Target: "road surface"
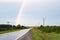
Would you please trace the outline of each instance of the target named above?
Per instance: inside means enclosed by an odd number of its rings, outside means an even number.
[[[29,31],[31,30],[29,29],[24,29],[22,30],[13,32],[2,34],[0,34],[0,40],[31,40],[31,36]]]

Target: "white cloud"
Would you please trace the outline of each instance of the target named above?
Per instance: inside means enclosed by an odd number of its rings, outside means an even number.
[[[42,6],[55,6],[60,4],[60,0],[28,0],[26,3],[27,6],[30,7]]]
[[[31,2],[35,3],[44,2],[55,2],[60,0],[27,0],[27,1],[33,3]]]
[[[40,4],[47,3],[51,3],[58,2],[56,3],[60,2],[60,0],[27,0],[27,4]]]
[[[0,0],[0,3],[5,2],[9,2],[7,3],[11,2],[16,3],[22,1],[20,0]]]

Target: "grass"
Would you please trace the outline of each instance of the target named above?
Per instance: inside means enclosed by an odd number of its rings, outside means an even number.
[[[22,29],[14,29],[16,30],[12,30],[0,31],[0,35],[1,34],[12,32],[17,31]]]
[[[36,29],[33,29],[31,30],[32,40],[44,40],[42,38],[37,31],[34,30]]]
[[[60,40],[60,32],[59,34],[55,33],[46,33],[42,32],[38,29],[37,28],[33,28],[31,31],[32,36],[32,40]]]
[[[60,34],[54,33],[48,33],[48,36],[49,40],[60,40]]]

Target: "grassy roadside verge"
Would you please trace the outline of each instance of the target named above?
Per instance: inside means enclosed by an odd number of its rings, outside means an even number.
[[[32,40],[60,40],[60,32],[59,34],[52,32],[53,33],[48,33],[42,32],[38,29],[36,28],[34,28],[31,30]]]
[[[31,30],[32,40],[43,40],[43,39],[35,29],[33,29]]]
[[[60,40],[60,33],[58,34],[53,32],[51,33],[40,32],[40,30],[38,29],[36,29],[40,34],[43,38],[45,40]]]
[[[12,32],[22,30],[20,29],[16,29],[14,30],[10,30],[4,31],[0,31],[0,35],[1,34]]]

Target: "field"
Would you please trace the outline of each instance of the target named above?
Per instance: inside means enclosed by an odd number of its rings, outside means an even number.
[[[17,31],[22,29],[14,29],[16,30],[12,30],[0,31],[0,34],[9,33],[7,32],[12,32]]]
[[[2,24],[0,24],[0,34],[11,32],[16,31],[23,29],[27,29],[27,27],[19,25],[16,26],[14,25]]]
[[[32,40],[60,40],[60,26],[42,26],[42,25],[39,27],[33,27],[31,30],[31,32]],[[17,31],[22,29],[26,29],[28,27],[18,25],[17,27],[15,26],[14,25],[12,29],[12,25],[0,25],[0,34],[10,32]]]
[[[34,29],[31,30],[32,40],[43,40],[43,39],[38,32]]]
[[[32,40],[60,40],[60,33],[50,32],[52,33],[46,33],[41,31],[37,28],[32,28],[31,32],[32,36]]]

